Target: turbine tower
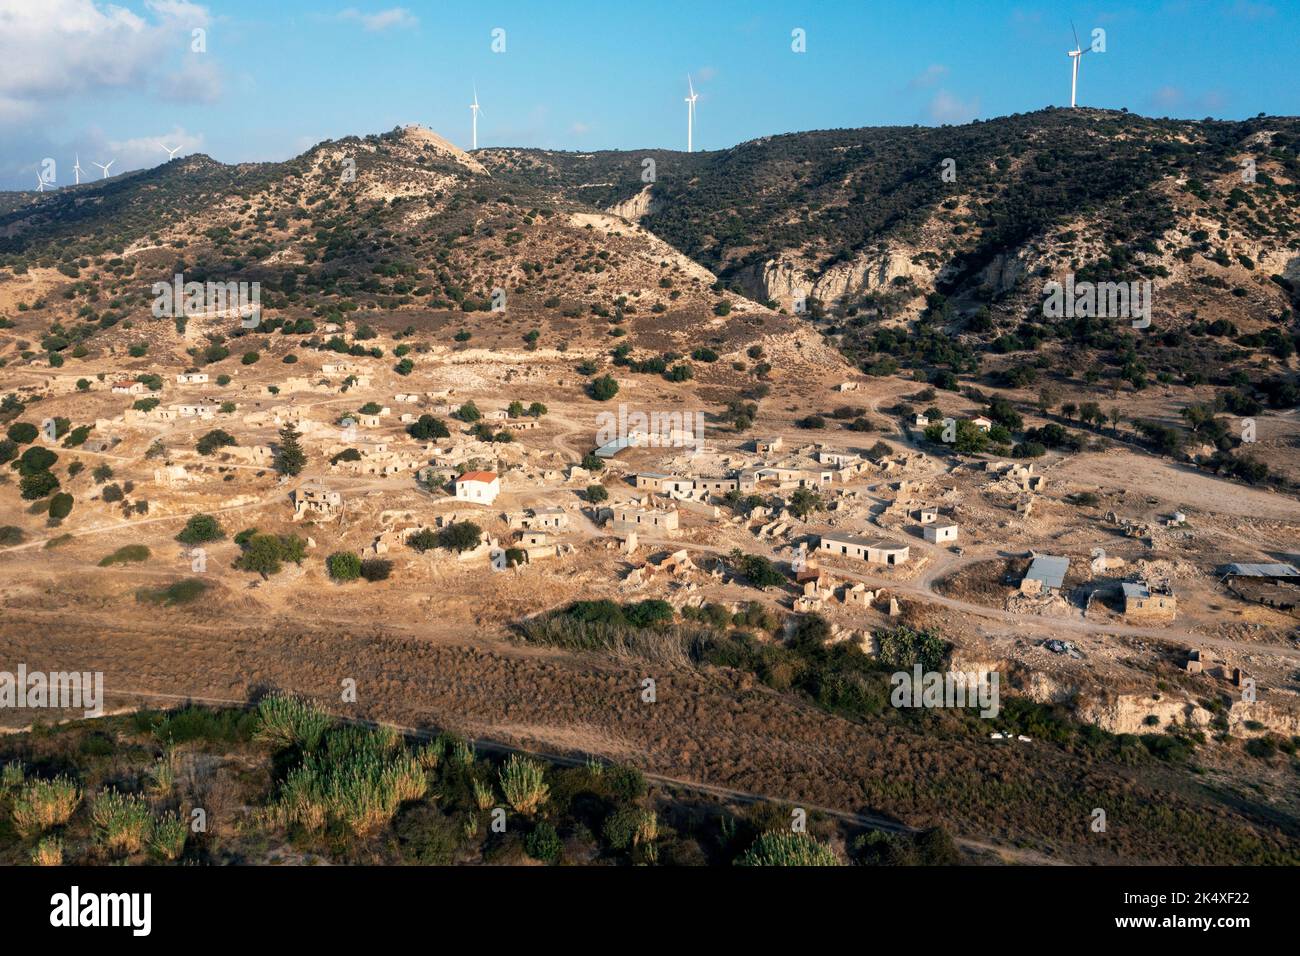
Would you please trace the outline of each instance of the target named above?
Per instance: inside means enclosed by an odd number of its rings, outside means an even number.
[[[76,157],[76,161],[74,165],[75,184],[79,185],[82,169],[79,164],[79,153]]]
[[[168,147],[162,142],[157,143],[169,156],[169,161],[174,158],[176,153],[183,147],[179,146],[173,149]]]
[[[107,164],[91,163],[104,171],[102,178],[104,179],[108,178],[108,170],[115,161],[116,160],[110,160]]]
[[[1077,104],[1077,82],[1081,57],[1088,52],[1090,52],[1090,49],[1084,49],[1080,46],[1077,35],[1077,31],[1072,23],[1072,30],[1075,40],[1075,48],[1067,53],[1071,59],[1072,63],[1071,108],[1076,108]]]
[[[38,172],[38,192],[44,192],[48,184],[47,183],[42,176]]]
[[[478,103],[477,97],[476,86],[474,89],[474,100],[470,107],[472,115],[472,149],[477,150],[477,121],[481,108]]]
[[[688,106],[688,153],[693,151],[693,120],[695,108],[695,104],[698,97],[694,90],[690,76],[688,73],[688,85],[689,95],[684,99]]]

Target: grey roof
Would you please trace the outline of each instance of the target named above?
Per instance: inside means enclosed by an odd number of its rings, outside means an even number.
[[[832,532],[826,532],[821,535],[821,539],[837,543],[853,545],[863,549],[882,550],[904,550],[908,548],[907,544],[881,538],[867,538],[859,536]]]
[[[1300,577],[1300,571],[1290,564],[1276,563],[1242,563],[1228,565],[1228,574],[1251,577]]]
[[[597,449],[595,453],[598,457],[605,458],[609,458],[614,456],[625,449],[634,445],[634,440],[628,436],[611,441]]]
[[[1028,579],[1041,581],[1043,586],[1054,589],[1060,589],[1069,565],[1069,558],[1062,556],[1040,555],[1034,557],[1025,576]]]
[[[1121,584],[1123,593],[1126,598],[1145,598],[1150,597],[1150,591],[1146,584],[1139,582],[1125,582]]]

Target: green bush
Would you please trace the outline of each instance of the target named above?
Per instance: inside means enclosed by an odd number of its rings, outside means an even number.
[[[526,837],[524,842],[525,852],[532,858],[547,863],[554,863],[559,859],[562,849],[562,845],[558,834],[553,825],[547,822],[543,821],[538,823]]]
[[[146,844],[152,832],[153,822],[148,806],[141,798],[133,795],[126,795],[110,789],[102,792],[95,797],[90,806],[90,818],[95,827],[98,841],[110,851],[138,852]]]
[[[626,850],[653,842],[658,836],[658,821],[655,813],[651,810],[636,806],[626,806],[616,810],[605,819],[602,830],[606,842],[615,850]]]
[[[821,843],[806,833],[768,831],[760,835],[751,846],[735,863],[740,866],[837,866],[842,865],[829,846]]]
[[[179,542],[191,545],[219,540],[225,537],[224,533],[217,519],[210,515],[200,513],[190,517],[185,527],[176,537]]]
[[[361,574],[362,562],[360,558],[355,552],[346,551],[332,553],[327,559],[327,566],[330,577],[338,581],[348,581],[357,579]]]
[[[12,814],[15,827],[21,833],[28,836],[34,836],[52,827],[67,824],[81,799],[81,791],[68,777],[57,776],[51,780],[32,780],[24,784],[12,801]]]
[[[104,567],[120,564],[146,561],[151,557],[151,550],[146,546],[137,544],[123,546],[100,560],[97,566]]]
[[[510,806],[518,813],[532,816],[548,798],[549,789],[544,780],[545,769],[543,765],[533,760],[513,754],[499,771],[499,781],[502,792]]]
[[[313,701],[290,695],[277,694],[262,698],[257,709],[258,724],[255,739],[266,741],[277,747],[297,747],[306,751],[315,750],[333,721],[329,714]]]

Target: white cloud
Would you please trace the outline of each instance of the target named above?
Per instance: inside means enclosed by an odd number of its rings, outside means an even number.
[[[401,7],[395,7],[371,13],[364,13],[354,8],[348,8],[337,14],[340,20],[359,22],[367,32],[377,32],[396,27],[415,27],[418,23],[418,19],[408,9]]]
[[[932,64],[923,71],[915,76],[909,81],[908,88],[912,90],[934,88],[950,73],[949,67],[941,64]]]
[[[977,97],[967,101],[963,101],[948,91],[942,89],[936,92],[929,105],[929,111],[932,120],[937,123],[959,124],[971,121],[979,115],[980,101]]]
[[[1166,109],[1173,109],[1178,107],[1185,101],[1185,95],[1182,89],[1173,85],[1165,85],[1156,90],[1152,96],[1153,103],[1157,106]]]
[[[147,17],[121,6],[89,0],[0,0],[0,105],[0,123],[12,124],[36,118],[65,98],[117,90],[173,89],[173,69],[179,56],[189,56],[190,30],[211,24],[207,8],[181,0],[148,0],[143,4]],[[193,66],[184,87],[203,91],[201,98],[211,98],[216,65],[208,61],[195,74]],[[198,74],[206,74],[206,81],[196,85],[193,81]]]
[[[190,133],[180,126],[174,126],[171,130],[154,135],[118,141],[110,140],[105,144],[110,157],[115,161],[114,174],[134,169],[152,167],[168,161],[168,153],[159,145],[165,143],[168,148],[181,147],[175,155],[179,158],[201,150],[204,142],[203,135]]]
[[[591,128],[589,124],[577,121],[570,126],[570,132],[577,135],[582,135],[590,132]]]

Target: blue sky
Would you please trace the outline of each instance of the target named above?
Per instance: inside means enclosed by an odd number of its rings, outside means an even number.
[[[419,122],[468,147],[473,84],[483,105],[478,144],[575,149],[685,147],[686,73],[693,75],[698,93],[696,149],[722,148],[762,135],[802,129],[957,122],[1068,104],[1071,18],[1086,46],[1093,29],[1104,29],[1106,50],[1083,58],[1079,102],[1160,116],[1241,118],[1259,113],[1300,114],[1300,3],[1295,0],[1145,0],[1123,3],[914,0],[775,0],[450,2],[212,0],[206,4],[182,0],[0,0],[0,187],[32,189],[43,157],[56,158],[58,184],[71,182],[74,155],[95,177],[89,162],[116,158],[113,174],[166,160],[157,140],[227,162],[286,159],[321,140]],[[794,29],[806,30],[806,53],[791,51]],[[195,29],[205,30],[206,52],[191,51]],[[505,30],[505,52],[492,52],[495,28]]]

